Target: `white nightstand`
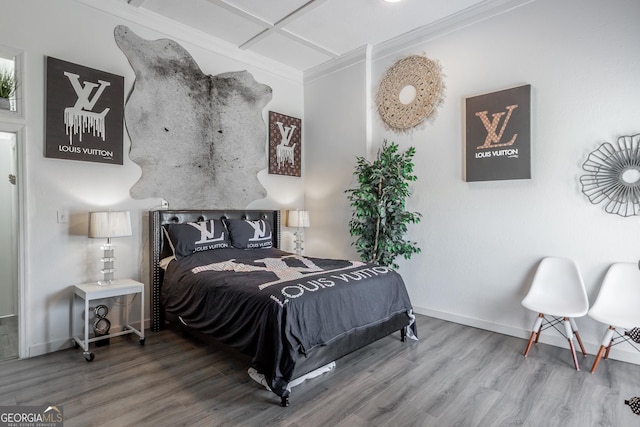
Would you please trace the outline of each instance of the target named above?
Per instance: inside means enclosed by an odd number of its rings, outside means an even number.
[[[121,280],[114,280],[110,284],[100,285],[97,282],[77,285],[74,286],[74,292],[72,298],[72,331],[75,330],[74,326],[76,317],[75,312],[75,303],[76,297],[84,298],[84,340],[74,335],[73,340],[74,347],[82,347],[84,356],[87,361],[92,361],[95,355],[89,351],[89,343],[121,335],[131,334],[135,334],[139,336],[140,345],[144,345],[145,340],[144,333],[144,284],[134,280],[128,279]],[[140,294],[140,328],[139,330],[131,326],[128,321],[128,310],[126,298],[124,298],[124,321],[125,325],[122,331],[109,334],[93,338],[89,338],[89,304],[91,300],[130,295],[132,294]]]

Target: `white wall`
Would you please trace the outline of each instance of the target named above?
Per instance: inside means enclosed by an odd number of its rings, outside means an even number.
[[[614,261],[637,261],[639,257],[640,218],[625,218],[605,213],[602,206],[593,206],[582,193],[579,181],[586,156],[603,142],[640,132],[639,25],[640,3],[635,0],[604,2],[600,0],[537,0],[502,15],[430,37],[381,57],[373,53],[371,94],[375,93],[384,72],[396,61],[411,54],[424,54],[442,64],[446,85],[446,98],[435,119],[409,134],[398,135],[385,129],[377,113],[373,117],[373,153],[385,138],[399,143],[402,148],[417,147],[415,162],[418,179],[407,209],[423,213],[422,223],[410,227],[409,238],[417,241],[423,252],[408,261],[400,260],[400,268],[417,312],[526,338],[535,316],[520,305],[539,259],[550,254],[573,257],[581,268],[591,303],[595,300],[606,267]],[[347,172],[327,167],[332,164],[353,170],[356,154],[363,155],[363,112],[375,106],[365,103],[358,82],[365,81],[364,67],[339,69],[326,78],[315,78],[305,85],[305,126],[325,131],[306,134],[307,145],[314,145],[314,156],[307,158],[308,168],[317,172],[307,176],[307,203],[310,209],[333,206],[332,222],[308,228],[308,255],[357,256],[352,248],[345,249],[342,235],[351,214],[343,190],[353,185]],[[463,104],[466,97],[522,85],[532,84],[532,179],[469,183],[463,182]],[[577,320],[588,351],[593,355],[606,328],[587,317]],[[621,346],[613,348],[611,357],[640,363],[638,354]],[[310,199],[315,188],[328,188],[323,200]],[[543,341],[564,346],[566,342],[550,333]],[[342,111],[334,111],[344,105],[351,120],[340,120]],[[341,98],[321,97],[320,93],[341,93]],[[341,148],[324,151],[317,147],[328,146]]]
[[[306,171],[305,206],[310,212],[311,227],[305,230],[307,255],[330,257],[345,257],[351,253],[349,236],[348,217],[352,214],[344,193],[353,178],[353,168],[356,156],[365,156],[367,148],[366,131],[366,111],[362,108],[366,101],[367,85],[363,76],[366,72],[366,57],[351,66],[313,81],[305,83],[305,111],[304,136],[306,151]]]
[[[134,80],[134,74],[124,55],[115,44],[113,33],[115,26],[125,24],[142,37],[150,39],[172,38],[188,50],[204,72],[214,74],[245,69],[252,73],[256,80],[273,87],[273,98],[264,111],[265,127],[269,110],[302,118],[303,104],[302,79],[288,70],[279,70],[264,58],[249,58],[246,53],[238,51],[237,58],[225,48],[224,55],[213,50],[218,44],[197,33],[177,27],[163,27],[151,17],[139,13],[121,1],[109,0],[93,3],[107,9],[127,8],[126,19],[73,0],[36,0],[22,1],[0,0],[0,40],[2,44],[24,51],[24,93],[26,142],[20,162],[26,173],[26,261],[23,294],[26,318],[22,356],[32,356],[70,346],[70,286],[100,278],[100,242],[86,237],[88,211],[100,208],[131,210],[134,236],[116,239],[116,277],[131,277],[147,283],[147,230],[145,211],[159,207],[159,199],[133,200],[129,195],[129,189],[140,177],[140,168],[126,157],[122,166],[44,158],[43,153],[44,129],[44,57],[49,56],[125,76],[125,91],[128,95]],[[269,175],[265,172],[259,175],[268,193],[267,198],[253,203],[251,207],[272,208],[302,207],[304,179]],[[57,210],[68,210],[71,218],[67,224],[57,224]],[[130,141],[125,133],[124,152],[129,153]],[[118,321],[117,307],[114,307],[112,322]]]

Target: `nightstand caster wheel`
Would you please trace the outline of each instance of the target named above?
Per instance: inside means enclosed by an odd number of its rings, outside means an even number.
[[[87,362],[90,362],[94,360],[95,356],[92,352],[86,352],[85,351],[84,356]]]
[[[139,341],[140,345],[143,346],[144,346],[145,342],[145,338],[140,338]]]

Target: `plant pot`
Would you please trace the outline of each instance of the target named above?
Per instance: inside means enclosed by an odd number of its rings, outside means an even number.
[[[0,98],[0,109],[10,110],[11,108],[9,99],[5,98]]]

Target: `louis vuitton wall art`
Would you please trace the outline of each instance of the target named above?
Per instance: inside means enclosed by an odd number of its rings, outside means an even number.
[[[524,85],[518,87],[468,98],[465,105],[466,139],[465,143],[466,177],[466,182],[477,181],[531,179],[530,102],[531,85]]]
[[[46,74],[45,157],[123,165],[123,127],[124,77],[86,67],[50,57],[46,57]]]
[[[277,174],[301,177],[301,119],[296,118],[270,111],[269,114],[269,174]]]

